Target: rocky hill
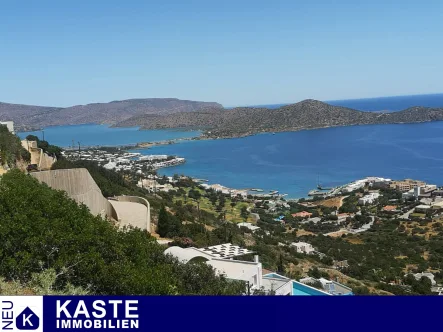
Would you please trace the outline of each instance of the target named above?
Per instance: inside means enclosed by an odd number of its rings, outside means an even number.
[[[200,127],[208,129],[204,134],[209,137],[233,137],[244,136],[262,132],[270,132],[293,131],[304,129],[319,128],[334,126],[342,126],[372,124],[408,123],[443,120],[443,109],[415,107],[399,112],[387,113],[363,112],[339,106],[334,106],[315,100],[306,100],[298,103],[281,107],[277,109],[257,108],[236,108],[228,110],[212,109],[190,113],[173,114],[165,116],[136,116],[117,125],[122,126],[140,125],[144,129]]]
[[[4,103],[0,103],[0,121],[13,120],[18,130],[44,127],[54,125],[83,124],[87,123],[108,124],[114,124],[130,118],[134,116],[155,114],[158,115],[164,115],[182,112],[192,112],[198,110],[209,108],[216,109],[222,108],[222,105],[214,102],[206,102],[182,100],[171,98],[150,98],[148,99],[134,99],[110,102],[108,103],[96,103],[84,105],[79,105],[65,108],[55,107],[45,107]]]

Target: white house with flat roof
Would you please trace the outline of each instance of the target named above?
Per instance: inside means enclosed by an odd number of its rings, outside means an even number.
[[[315,252],[315,248],[310,244],[305,242],[294,242],[290,244],[290,246],[295,247],[298,253],[300,253],[311,254]]]
[[[248,285],[249,290],[253,291],[261,289],[262,285],[262,265],[259,261],[258,256],[255,256],[253,262],[249,261],[234,260],[233,258],[254,253],[251,251],[229,243],[218,245],[205,248],[183,248],[176,246],[171,247],[165,250],[165,253],[173,256],[183,263],[187,263],[194,260],[206,260],[206,263],[214,268],[217,274],[222,275],[229,279],[245,281]]]
[[[253,232],[254,232],[259,229],[261,228],[258,226],[252,225],[251,223],[247,222],[240,222],[242,223],[238,223],[237,225],[239,228],[244,227],[245,227],[252,231]]]
[[[177,246],[169,247],[164,253],[175,257],[184,264],[193,261],[205,260],[208,265],[212,266],[217,274],[222,275],[229,279],[245,281],[247,286],[245,294],[253,294],[258,291],[274,295],[332,295],[332,294],[312,287],[290,279],[284,276],[268,271],[264,274],[258,255],[255,255],[253,261],[244,261],[233,258],[254,253],[252,251],[233,245],[229,243],[203,248],[182,248]]]
[[[432,208],[431,207],[430,205],[426,205],[422,204],[415,207],[415,212],[420,212],[424,213]]]
[[[344,285],[335,281],[322,278],[317,279],[312,277],[305,277],[307,278],[300,279],[300,282],[307,285],[312,284],[316,282],[320,282],[322,287],[323,291],[331,295],[353,295],[352,289],[351,288]]]
[[[359,197],[358,204],[361,205],[372,204],[379,198],[380,194],[375,192],[366,195],[360,198]]]

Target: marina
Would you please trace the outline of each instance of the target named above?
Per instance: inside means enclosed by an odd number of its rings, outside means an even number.
[[[68,159],[73,160],[93,161],[106,169],[113,169],[117,171],[133,171],[139,174],[143,174],[150,170],[157,170],[163,168],[175,166],[185,163],[187,159],[169,155],[143,155],[137,152],[128,152],[119,149],[111,152],[106,150],[96,149],[88,149],[78,151],[66,150],[61,153]]]

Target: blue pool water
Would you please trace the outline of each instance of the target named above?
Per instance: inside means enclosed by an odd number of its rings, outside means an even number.
[[[291,295],[312,296],[328,296],[328,294],[326,294],[314,288],[310,287],[298,282],[293,281],[293,294]]]
[[[267,277],[279,279],[287,279],[287,278],[282,276],[275,273],[271,273],[264,275]]]

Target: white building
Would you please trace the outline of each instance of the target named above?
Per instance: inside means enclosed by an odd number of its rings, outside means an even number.
[[[359,205],[363,205],[372,204],[379,198],[380,194],[375,192],[366,195],[360,198],[359,197],[358,203]]]
[[[161,191],[168,192],[175,189],[171,184],[167,183],[163,184],[159,184],[156,180],[152,179],[143,179],[138,181],[137,186],[142,188],[147,189],[152,192]]]
[[[331,295],[353,295],[352,289],[338,282],[322,278],[317,279],[312,277],[305,277],[307,278],[300,279],[300,282],[307,285],[311,284],[315,282],[320,282],[322,286],[323,291],[326,292]]]
[[[12,121],[3,121],[5,122],[0,122],[1,125],[6,125],[6,126],[11,133],[14,134],[15,134],[14,127],[14,122]]]
[[[254,253],[246,249],[243,249],[230,243],[204,248],[183,248],[176,246],[171,247],[165,250],[165,254],[169,254],[176,257],[180,262],[187,263],[192,260],[200,260],[201,259],[206,260],[206,263],[214,268],[217,274],[224,275],[229,279],[240,280],[245,281],[249,286],[249,290],[259,290],[262,286],[262,265],[259,261],[257,256],[255,256],[254,262],[247,261],[233,260],[232,258]]]
[[[431,285],[434,286],[436,285],[435,277],[434,277],[433,273],[427,272],[423,272],[421,273],[417,273],[413,275],[416,280],[419,281],[422,277],[426,277],[430,279],[431,281]]]
[[[311,244],[304,242],[294,242],[289,245],[295,247],[298,253],[312,254],[315,250],[313,246]]]
[[[413,198],[417,199],[421,196],[430,195],[433,191],[437,190],[437,186],[430,184],[432,185],[418,186],[417,186],[413,188],[406,192],[402,193],[402,198],[407,199]]]
[[[422,204],[415,207],[415,212],[419,212],[420,214],[420,212],[424,213],[432,208],[430,207],[432,206]]]
[[[161,160],[166,160],[168,157],[168,155],[147,155],[139,157],[139,161],[144,161]]]
[[[254,232],[259,229],[260,229],[260,227],[250,224],[252,223],[244,222],[240,222],[242,223],[238,223],[237,225],[240,229],[240,227],[245,227],[252,231],[253,232]]]
[[[114,162],[109,161],[108,163],[103,166],[106,169],[111,170],[116,168],[117,164]]]
[[[262,265],[259,261],[259,257],[255,254],[253,262],[249,261],[234,260],[233,258],[254,253],[252,251],[233,245],[230,243],[213,246],[206,248],[183,248],[174,246],[165,250],[165,254],[169,254],[174,256],[182,262],[185,263],[195,259],[202,260],[206,260],[206,263],[214,268],[217,274],[222,275],[229,279],[240,280],[246,282],[247,288],[245,294],[252,294],[256,291],[263,291],[267,293],[272,293],[276,295],[292,295],[292,280],[288,278],[275,274],[263,275]]]

